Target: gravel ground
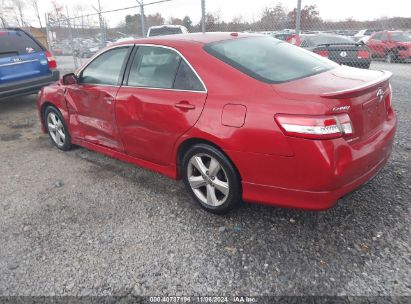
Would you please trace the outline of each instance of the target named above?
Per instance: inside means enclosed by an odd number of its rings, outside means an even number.
[[[64,153],[52,147],[46,135],[40,133],[36,109],[35,96],[0,102],[0,295],[235,295],[411,295],[410,247],[411,141],[410,123],[411,65],[395,65],[392,83],[395,93],[394,105],[399,117],[399,127],[391,160],[378,176],[364,187],[341,200],[333,209],[325,212],[308,212],[253,205],[247,205],[226,216],[217,216],[204,212],[191,202],[181,183],[81,148]],[[382,63],[376,63],[375,68],[393,68]]]

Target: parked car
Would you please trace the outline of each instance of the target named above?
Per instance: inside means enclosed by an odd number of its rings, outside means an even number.
[[[286,41],[292,38],[295,34],[295,32],[292,32],[288,31],[286,32],[277,32],[272,34],[273,37],[280,40],[285,41]]]
[[[366,43],[371,36],[373,34],[376,32],[383,31],[380,29],[364,29],[359,31],[353,36],[353,37],[356,42],[362,42]]]
[[[351,39],[345,36],[322,34],[317,35],[301,35],[301,42],[300,46],[304,48],[320,55],[340,64],[367,69],[370,67],[371,61],[370,51],[368,47],[362,43],[356,43]]]
[[[384,58],[386,62],[390,63],[393,62],[402,61],[407,62],[411,61],[411,36],[407,32],[397,31],[384,31],[373,34],[367,43],[367,44],[371,51],[372,57],[379,58]]]
[[[168,35],[181,34],[188,33],[188,31],[186,27],[179,25],[163,25],[159,26],[153,26],[149,28],[147,35],[147,37],[161,36]]]
[[[43,131],[48,133],[53,144],[61,150],[68,150],[75,144],[159,172],[175,179],[182,178],[189,193],[200,206],[211,212],[223,213],[239,205],[242,200],[281,206],[317,210],[329,208],[342,196],[374,177],[388,160],[396,128],[396,118],[391,103],[390,72],[363,70],[342,66],[322,57],[292,45],[267,36],[232,33],[194,34],[135,40],[114,45],[102,51],[76,73],[64,75],[60,82],[44,88],[39,95],[38,106]]]
[[[91,58],[94,54],[98,52],[99,48],[99,46],[95,45],[90,45],[86,46],[82,46],[79,50],[76,50],[76,55],[81,58]]]
[[[10,28],[8,29],[0,29],[0,99],[37,93],[40,88],[53,82],[59,79],[59,73],[56,62],[52,54],[32,36],[23,30],[18,28]]]

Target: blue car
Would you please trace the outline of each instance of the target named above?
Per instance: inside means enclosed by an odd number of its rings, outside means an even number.
[[[21,29],[17,28],[9,28],[7,29],[0,29],[0,100],[6,98],[32,94],[36,93],[43,87],[59,79],[59,73],[56,62],[52,54],[40,43],[28,33]]]

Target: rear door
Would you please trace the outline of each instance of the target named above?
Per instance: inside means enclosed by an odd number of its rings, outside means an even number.
[[[116,116],[118,129],[126,152],[130,155],[162,165],[167,165],[172,161],[171,156],[174,145],[178,138],[195,124],[201,114],[207,95],[205,86],[187,61],[174,50],[169,48],[157,46],[140,46],[137,51],[131,64],[128,78],[117,94],[116,103]]]
[[[47,76],[51,74],[51,72],[48,67],[48,62],[45,53],[44,48],[22,31],[4,31],[0,30],[0,84],[29,79],[36,77]]]

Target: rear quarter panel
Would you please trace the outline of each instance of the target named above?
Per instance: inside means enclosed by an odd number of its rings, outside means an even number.
[[[272,154],[286,156],[292,156],[293,152],[282,132],[274,121],[274,115],[287,109],[291,103],[275,93],[269,85],[254,79],[242,73],[204,51],[201,45],[186,48],[176,45],[175,47],[187,58],[206,84],[208,92],[207,100],[202,114],[195,126],[178,140],[175,151],[177,151],[180,144],[189,138],[198,138],[210,141],[222,148],[228,155],[230,151],[239,151],[250,153]],[[240,105],[246,107],[245,123],[240,127],[234,127],[223,125],[222,118],[223,109],[227,104]]]

